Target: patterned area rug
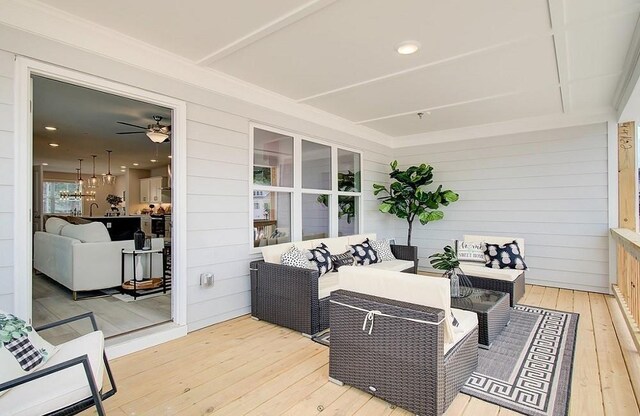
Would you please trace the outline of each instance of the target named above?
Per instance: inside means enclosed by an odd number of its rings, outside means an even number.
[[[493,343],[490,349],[479,349],[479,363],[477,371],[473,373],[463,388],[461,392],[529,416],[565,416],[568,412],[568,406],[578,318],[578,314],[517,305],[512,310],[510,323]],[[314,341],[327,346],[330,346],[330,332],[328,330],[311,337]]]

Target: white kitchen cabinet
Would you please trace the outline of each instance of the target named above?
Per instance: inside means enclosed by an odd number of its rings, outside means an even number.
[[[142,178],[144,179],[140,179],[140,202],[143,203],[149,203],[150,201],[150,179],[152,178]]]
[[[167,178],[158,176],[159,177],[152,177],[148,178],[140,179],[140,203],[170,203],[170,200],[163,200],[163,194],[162,189],[167,186]]]

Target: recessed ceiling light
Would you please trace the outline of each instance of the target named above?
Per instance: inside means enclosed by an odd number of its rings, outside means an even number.
[[[48,163],[44,162],[40,165],[44,166],[48,166]]]
[[[126,169],[121,169],[121,172],[126,172]]]
[[[406,42],[402,42],[396,46],[396,50],[399,54],[403,55],[407,55],[415,53],[420,47],[421,46],[419,42],[415,41],[404,41]]]
[[[168,155],[168,159],[169,157],[171,160],[172,156],[173,155]]]
[[[54,147],[59,147],[59,144],[55,143],[49,143],[49,146]]]
[[[139,166],[139,164],[137,163],[133,163],[133,166]]]
[[[158,162],[156,161],[158,160],[154,159],[149,160],[153,163]]]
[[[56,131],[57,129],[56,127],[50,126],[45,126],[45,129],[49,131]]]
[[[121,169],[126,169],[126,166],[122,165],[124,166],[120,166]]]

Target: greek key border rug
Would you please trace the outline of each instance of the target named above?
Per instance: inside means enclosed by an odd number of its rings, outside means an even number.
[[[478,370],[471,375],[461,392],[530,416],[562,416],[567,415],[576,337],[578,314],[545,309],[520,305],[516,305],[512,310],[510,323],[493,343],[489,350],[480,349]]]
[[[577,326],[579,314],[518,305],[512,309],[510,323],[497,338],[489,349],[479,349],[479,363],[477,371],[473,373],[462,389],[463,393],[530,416],[566,416],[568,409]],[[330,346],[330,329],[314,335],[313,340],[323,345]]]

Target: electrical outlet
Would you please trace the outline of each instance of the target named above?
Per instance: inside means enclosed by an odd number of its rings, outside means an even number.
[[[108,229],[112,228],[112,224],[111,222],[107,222],[106,224],[106,228]]]
[[[214,284],[214,274],[212,273],[202,273],[200,276],[200,285],[203,286],[213,286]]]

